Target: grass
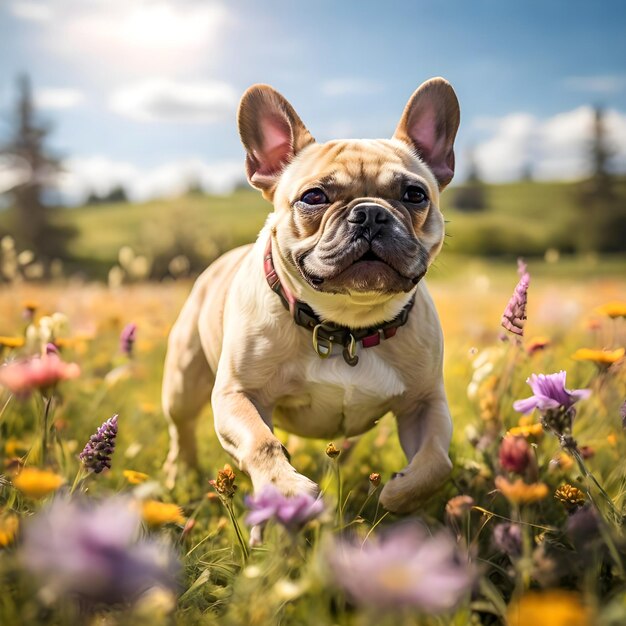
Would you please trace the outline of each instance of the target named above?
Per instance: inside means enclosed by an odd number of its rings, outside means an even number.
[[[594,364],[570,359],[577,347],[620,347],[626,342],[626,319],[605,319],[593,312],[598,305],[625,297],[625,275],[553,274],[561,266],[533,262],[526,336],[546,335],[552,343],[544,350],[529,356],[521,347],[498,341],[500,315],[517,279],[513,262],[505,269],[480,259],[430,282],[446,337],[445,382],[455,427],[452,451],[454,470],[452,478],[415,517],[434,533],[446,529],[480,569],[475,591],[462,597],[458,608],[438,617],[419,612],[374,611],[353,602],[342,592],[341,581],[332,582],[325,555],[341,534],[339,517],[364,544],[393,529],[399,518],[383,512],[367,478],[372,471],[381,473],[383,483],[404,464],[391,415],[386,417],[340,458],[341,492],[336,465],[324,453],[328,441],[305,440],[280,432],[295,467],[322,485],[329,515],[293,538],[271,523],[264,544],[244,560],[229,516],[206,482],[229,460],[213,433],[210,408],[203,413],[198,434],[203,476],[183,475],[172,492],[165,488],[160,468],[167,452],[167,429],[159,407],[160,383],[167,334],[191,286],[187,281],[129,285],[114,290],[98,284],[19,284],[0,290],[0,335],[23,335],[22,301],[38,300],[37,318],[59,311],[68,316],[69,328],[60,331],[63,359],[80,363],[82,377],[61,384],[51,419],[51,446],[48,466],[71,484],[79,468],[77,453],[103,420],[118,412],[120,428],[111,471],[89,477],[78,491],[99,501],[121,493],[136,500],[155,499],[177,504],[196,525],[184,529],[178,522],[143,528],[145,539],[170,543],[183,565],[176,597],[165,589],[128,605],[91,607],[45,591],[48,585],[30,574],[20,559],[20,533],[0,551],[0,622],[39,624],[103,623],[110,624],[253,624],[365,626],[369,624],[503,624],[507,610],[511,626],[519,613],[540,600],[532,593],[542,589],[547,602],[534,626],[558,624],[558,612],[570,610],[587,626],[618,626],[626,616],[625,542],[621,527],[610,520],[606,504],[549,434],[531,440],[537,470],[521,476],[529,484],[537,480],[548,485],[548,496],[524,506],[509,501],[495,489],[495,475],[515,477],[498,466],[499,438],[520,419],[511,407],[512,400],[530,395],[524,379],[532,372],[568,371],[568,388],[591,387],[593,396],[580,404],[574,432],[579,443],[594,451],[587,463],[618,509],[624,509],[626,447],[618,411],[626,395],[626,369],[623,361],[600,373]],[[9,516],[17,516],[22,530],[54,496],[36,501],[23,496],[12,484],[17,458],[28,466],[40,465],[41,400],[36,394],[25,401],[0,393],[0,460],[5,467],[0,486],[0,532]],[[581,546],[572,546],[566,527],[569,516],[552,494],[564,482],[590,491],[607,522]],[[509,519],[523,528],[523,554],[507,554],[492,543],[495,525]],[[252,491],[247,477],[236,469],[238,489],[233,501],[234,517],[246,537],[243,495]],[[129,321],[138,324],[138,338],[132,360],[119,353],[118,332]],[[447,500],[460,493],[471,495],[477,507],[452,520],[444,514]],[[129,485],[123,470],[146,472],[150,481],[138,486]],[[420,584],[398,570],[394,575],[397,585]],[[492,369],[481,373],[474,366],[479,354]],[[477,382],[477,395],[468,396],[470,381]],[[8,359],[28,350],[4,351]]]

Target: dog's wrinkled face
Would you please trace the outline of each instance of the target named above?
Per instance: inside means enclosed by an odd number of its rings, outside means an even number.
[[[443,79],[434,79],[419,87],[408,104],[392,140],[346,140],[317,145],[287,101],[270,87],[254,86],[243,96],[239,114],[240,132],[248,154],[246,163],[250,182],[263,191],[264,196],[274,202],[276,218],[273,223],[282,257],[295,266],[306,283],[318,291],[346,294],[370,293],[393,294],[411,291],[423,276],[443,244],[444,221],[438,206],[440,190],[452,179],[454,164],[453,143],[459,121],[458,104],[452,88]]]

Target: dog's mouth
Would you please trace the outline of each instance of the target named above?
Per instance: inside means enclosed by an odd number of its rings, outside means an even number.
[[[386,261],[379,256],[370,248],[370,249],[361,256],[354,261],[353,264],[364,262],[380,262],[389,265]]]

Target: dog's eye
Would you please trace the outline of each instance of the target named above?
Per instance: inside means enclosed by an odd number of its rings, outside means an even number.
[[[428,200],[426,193],[421,187],[417,186],[409,186],[406,190],[403,196],[402,200],[414,204],[421,204]]]
[[[307,191],[303,194],[300,200],[302,202],[309,205],[321,205],[328,204],[329,200],[324,191],[318,188],[314,188]]]

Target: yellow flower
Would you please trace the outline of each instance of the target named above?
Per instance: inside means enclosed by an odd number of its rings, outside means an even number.
[[[624,357],[626,351],[623,347],[615,350],[598,350],[583,348],[577,350],[571,357],[572,359],[582,361],[590,361],[595,363],[599,367],[607,367],[615,363]]]
[[[17,533],[19,526],[19,520],[17,516],[13,514],[10,514],[0,518],[0,548],[10,545],[13,541]]]
[[[149,475],[144,473],[132,470],[123,470],[123,476],[127,479],[129,483],[134,485],[142,483],[149,479]]]
[[[182,510],[178,505],[174,504],[163,503],[155,500],[147,500],[142,503],[142,516],[145,522],[151,526],[160,526],[168,523],[185,524],[185,519],[183,515]]]
[[[20,337],[0,336],[0,347],[15,348],[19,348],[23,346],[25,342],[24,338]]]
[[[14,437],[11,437],[6,441],[5,446],[5,453],[7,457],[11,457],[18,456],[18,452],[25,452],[29,449],[29,444]]]
[[[591,610],[582,603],[580,595],[573,592],[554,590],[546,592],[528,592],[519,599],[511,603],[507,612],[507,626],[592,626],[593,622]]]
[[[572,457],[560,450],[553,458],[550,463],[551,467],[557,468],[565,472],[566,472],[573,468],[574,464]]]
[[[502,476],[495,477],[495,485],[508,500],[515,504],[524,504],[534,502],[545,498],[548,494],[548,489],[547,485],[540,483],[527,484],[520,477],[512,483]]]
[[[595,309],[596,312],[602,315],[605,315],[612,318],[622,317],[626,317],[626,302],[613,301],[605,304]]]
[[[586,500],[584,493],[579,489],[569,484],[562,484],[555,492],[555,498],[561,502],[567,510],[571,512],[576,510],[584,505]]]
[[[25,495],[34,499],[38,499],[46,496],[56,491],[64,483],[64,479],[54,472],[47,470],[41,470],[37,468],[27,467],[22,470],[13,480],[13,485]]]
[[[508,435],[515,436],[521,436],[530,439],[538,439],[542,437],[544,432],[541,423],[527,423],[525,420],[522,424],[522,418],[519,423],[519,426],[510,428],[507,433]]]

